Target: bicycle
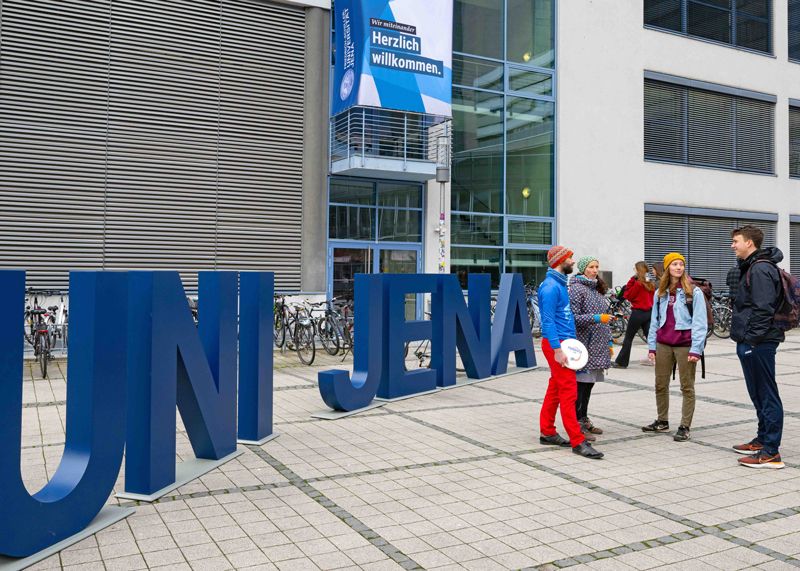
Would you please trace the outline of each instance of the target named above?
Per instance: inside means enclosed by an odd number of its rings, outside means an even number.
[[[730,297],[726,295],[714,295],[712,301],[712,313],[714,321],[713,328],[713,334],[720,338],[725,339],[729,338],[731,333],[732,310]]]
[[[312,365],[315,359],[316,351],[315,337],[316,337],[314,322],[311,317],[311,310],[306,302],[293,304],[293,313],[290,312],[287,324],[285,330],[292,342],[289,348],[296,351],[301,362],[307,365]]]
[[[288,313],[289,311],[285,301],[285,296],[279,294],[274,296],[273,317],[274,326],[273,331],[274,345],[282,350],[283,350],[286,342],[286,332],[288,321]]]
[[[538,293],[537,286],[532,283],[525,285],[526,302],[527,310],[531,328],[532,336],[535,338],[540,338],[542,334],[541,325],[541,316],[538,304]]]
[[[342,302],[339,297],[321,302],[309,304],[313,311],[324,306],[324,314],[320,317],[314,319],[317,334],[324,349],[331,356],[337,355],[342,349],[345,356],[352,348],[352,318],[346,317],[350,309],[349,303],[343,303],[341,312],[334,306],[335,302]]]
[[[23,334],[26,341],[33,346],[34,356],[40,367],[42,378],[47,378],[47,369],[48,361],[54,359],[51,352],[52,314],[59,306],[51,306],[46,309],[39,306],[38,294],[45,295],[52,292],[44,291],[36,291],[29,289],[26,294],[33,296],[33,306],[27,305],[24,316],[28,326],[28,332]]]

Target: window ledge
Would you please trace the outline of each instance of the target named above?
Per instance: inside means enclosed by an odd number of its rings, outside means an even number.
[[[768,173],[756,171],[742,170],[715,166],[694,164],[690,163],[645,158],[643,161],[647,163],[658,164],[687,167],[708,170],[734,173],[739,174],[745,174],[778,178],[778,175],[774,173]]]
[[[652,25],[644,24],[643,29],[669,34],[675,36],[694,40],[743,52],[766,57],[773,59],[777,59],[773,51],[764,52],[750,48],[735,45],[728,43],[676,31],[658,27]]]

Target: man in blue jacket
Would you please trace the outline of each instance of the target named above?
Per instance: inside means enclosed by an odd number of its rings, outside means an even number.
[[[743,371],[748,392],[756,410],[758,421],[757,437],[749,442],[733,446],[735,451],[746,456],[739,459],[739,464],[746,467],[779,469],[785,467],[779,452],[782,435],[784,413],[775,375],[776,350],[779,344],[785,340],[784,332],[775,325],[774,317],[782,299],[783,292],[780,275],[776,264],[783,260],[783,253],[775,247],[762,249],[763,232],[755,226],[747,225],[732,231],[732,248],[738,259],[740,274],[738,288],[736,292],[731,327],[731,338],[737,342],[737,352]]]
[[[577,395],[577,381],[575,371],[566,367],[568,359],[561,349],[561,341],[576,338],[576,330],[567,289],[567,275],[573,271],[574,264],[572,251],[562,246],[555,246],[548,251],[547,259],[549,268],[545,279],[539,287],[538,296],[542,325],[542,349],[551,371],[551,376],[540,414],[540,443],[546,445],[571,446],[574,453],[593,459],[603,458],[603,454],[592,447],[585,439],[577,419],[575,407]],[[555,418],[559,405],[561,409],[561,418],[570,440],[563,439],[556,431]]]

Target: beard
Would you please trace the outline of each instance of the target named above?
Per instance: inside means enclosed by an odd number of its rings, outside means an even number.
[[[574,263],[572,264],[563,263],[561,266],[562,272],[566,275],[571,274],[573,271],[574,267]]]

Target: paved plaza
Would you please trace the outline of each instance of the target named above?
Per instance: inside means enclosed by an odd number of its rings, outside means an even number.
[[[605,430],[596,445],[607,457],[597,462],[538,443],[538,416],[549,373],[542,368],[401,401],[336,421],[311,419],[311,414],[326,409],[316,387],[316,371],[340,364],[330,357],[318,367],[298,367],[294,355],[275,356],[275,429],[281,436],[261,447],[244,447],[244,454],[150,505],[109,499],[109,503],[136,507],[136,514],[36,565],[36,569],[325,569],[459,569],[482,570],[530,568],[649,569],[777,569],[800,566],[800,350],[800,334],[792,334],[777,355],[779,382],[786,411],[783,452],[785,470],[751,470],[738,466],[730,446],[754,437],[755,415],[747,395],[732,341],[711,340],[707,352],[707,379],[697,381],[697,405],[691,441],[679,444],[666,434],[644,434],[639,427],[654,420],[653,368],[637,364],[646,348],[636,345],[630,369],[610,371],[608,381],[594,388],[589,416]],[[62,360],[52,367],[52,379],[42,380],[34,362],[25,363],[22,472],[29,490],[38,490],[58,466],[64,441],[66,365]],[[673,432],[677,427],[681,405],[675,381],[670,415]],[[192,451],[183,429],[178,427],[178,454],[189,458]],[[116,490],[124,488],[121,473]]]

